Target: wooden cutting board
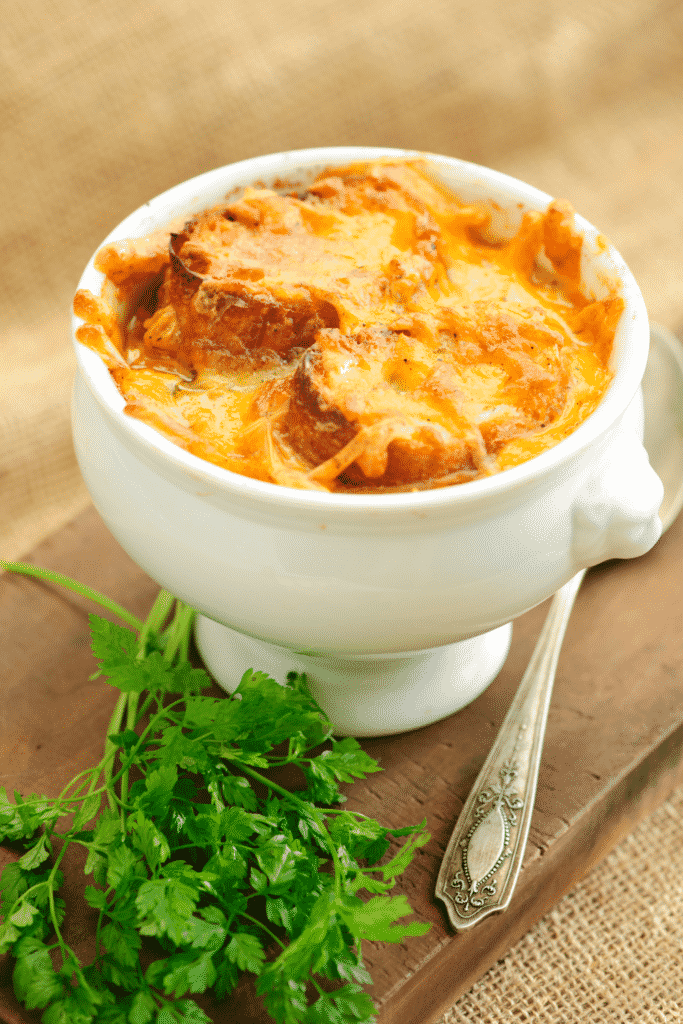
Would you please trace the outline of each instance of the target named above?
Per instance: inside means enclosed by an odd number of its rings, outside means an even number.
[[[455,820],[487,752],[529,658],[546,610],[544,605],[516,620],[510,656],[500,676],[475,703],[443,722],[404,735],[363,741],[363,745],[382,765],[385,771],[349,788],[350,804],[394,828],[427,818],[432,840],[421,850],[395,890],[405,892],[420,918],[433,922],[428,934],[397,946],[368,944],[366,952],[380,1024],[431,1024],[532,926],[559,898],[683,780],[683,589],[680,585],[683,532],[683,517],[649,554],[637,560],[604,564],[588,574],[579,596],[562,653],[550,713],[535,812],[523,870],[511,908],[462,935],[452,934],[442,905],[432,897],[440,861]],[[7,573],[0,577],[0,786],[55,796],[75,773],[97,762],[116,693],[101,680],[89,681],[94,663],[88,646],[87,603],[69,592]],[[106,593],[140,616],[146,615],[157,587],[121,550],[92,508],[35,550],[31,561],[66,573]],[[68,938],[77,949],[87,950],[93,922],[84,903],[78,863],[66,864],[66,897],[74,919]],[[269,1021],[246,983],[228,1004],[202,1003],[215,1023]],[[0,957],[0,1017],[9,1024],[39,1021],[39,1016],[20,1009],[11,990],[11,962]],[[0,847],[0,868],[18,854]]]

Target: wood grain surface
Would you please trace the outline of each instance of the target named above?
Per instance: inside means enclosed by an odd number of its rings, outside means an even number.
[[[420,918],[433,922],[430,933],[397,946],[368,944],[366,952],[380,1024],[432,1024],[564,894],[683,779],[683,597],[680,586],[683,527],[682,520],[642,559],[604,564],[588,574],[573,613],[558,670],[529,845],[514,902],[506,913],[489,918],[469,933],[454,935],[433,892],[440,862],[454,822],[493,739],[533,648],[546,608],[539,607],[516,621],[510,657],[499,677],[475,703],[443,722],[400,736],[362,741],[364,747],[381,762],[384,772],[349,788],[349,804],[394,827],[420,821],[426,815],[432,836],[399,883]],[[55,795],[76,772],[97,761],[116,693],[100,680],[88,681],[93,668],[87,633],[88,601],[39,582],[6,574],[0,578],[0,634],[2,638],[0,732],[0,786]],[[128,559],[91,508],[35,550],[32,561],[67,573],[113,597],[139,615],[147,613],[157,586]],[[68,937],[85,956],[92,940],[92,920],[82,897],[81,864],[75,859],[66,864],[66,900],[74,915]],[[215,1023],[268,1021],[247,983],[228,1004],[202,1004]],[[12,993],[10,961],[0,957],[0,1017],[8,1024],[38,1021],[40,1016],[20,1009]],[[0,847],[0,868],[18,854]]]

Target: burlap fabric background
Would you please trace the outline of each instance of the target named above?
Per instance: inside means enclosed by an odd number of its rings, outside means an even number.
[[[294,0],[279,6],[272,0],[169,0],[154,4],[140,0],[29,0],[4,9],[2,21],[2,175],[0,405],[0,557],[18,557],[74,516],[88,501],[71,451],[68,402],[74,365],[69,338],[69,304],[82,267],[104,236],[124,215],[160,191],[215,166],[264,152],[316,145],[369,144],[411,147],[454,155],[495,167],[569,200],[612,239],[637,275],[652,317],[675,330],[683,321],[683,5],[662,0],[576,0],[571,5],[550,0],[346,0]],[[683,857],[680,840],[683,797],[678,795],[626,842],[445,1017],[448,1022],[679,1021],[679,993],[683,988]]]

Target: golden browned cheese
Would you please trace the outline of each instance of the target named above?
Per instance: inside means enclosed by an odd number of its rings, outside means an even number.
[[[186,450],[240,474],[292,487],[351,492],[413,490],[464,482],[514,466],[558,443],[595,409],[610,382],[609,355],[623,302],[617,294],[596,302],[580,292],[581,241],[569,203],[554,201],[545,213],[526,213],[514,238],[503,241],[490,237],[490,207],[462,204],[418,162],[379,162],[328,169],[301,193],[248,188],[241,197],[146,238],[113,243],[100,250],[95,263],[109,281],[101,297],[78,291],[74,310],[85,322],[76,336],[102,354],[132,416],[149,423]],[[112,312],[118,303],[129,311],[123,325]]]

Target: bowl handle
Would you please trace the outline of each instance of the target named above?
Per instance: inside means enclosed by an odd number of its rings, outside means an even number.
[[[627,421],[612,436],[610,443],[576,498],[572,509],[573,551],[577,569],[586,568],[611,558],[629,558],[645,554],[659,539],[662,529],[658,513],[663,497],[663,485],[649,463],[647,453],[640,439],[638,427]]]

